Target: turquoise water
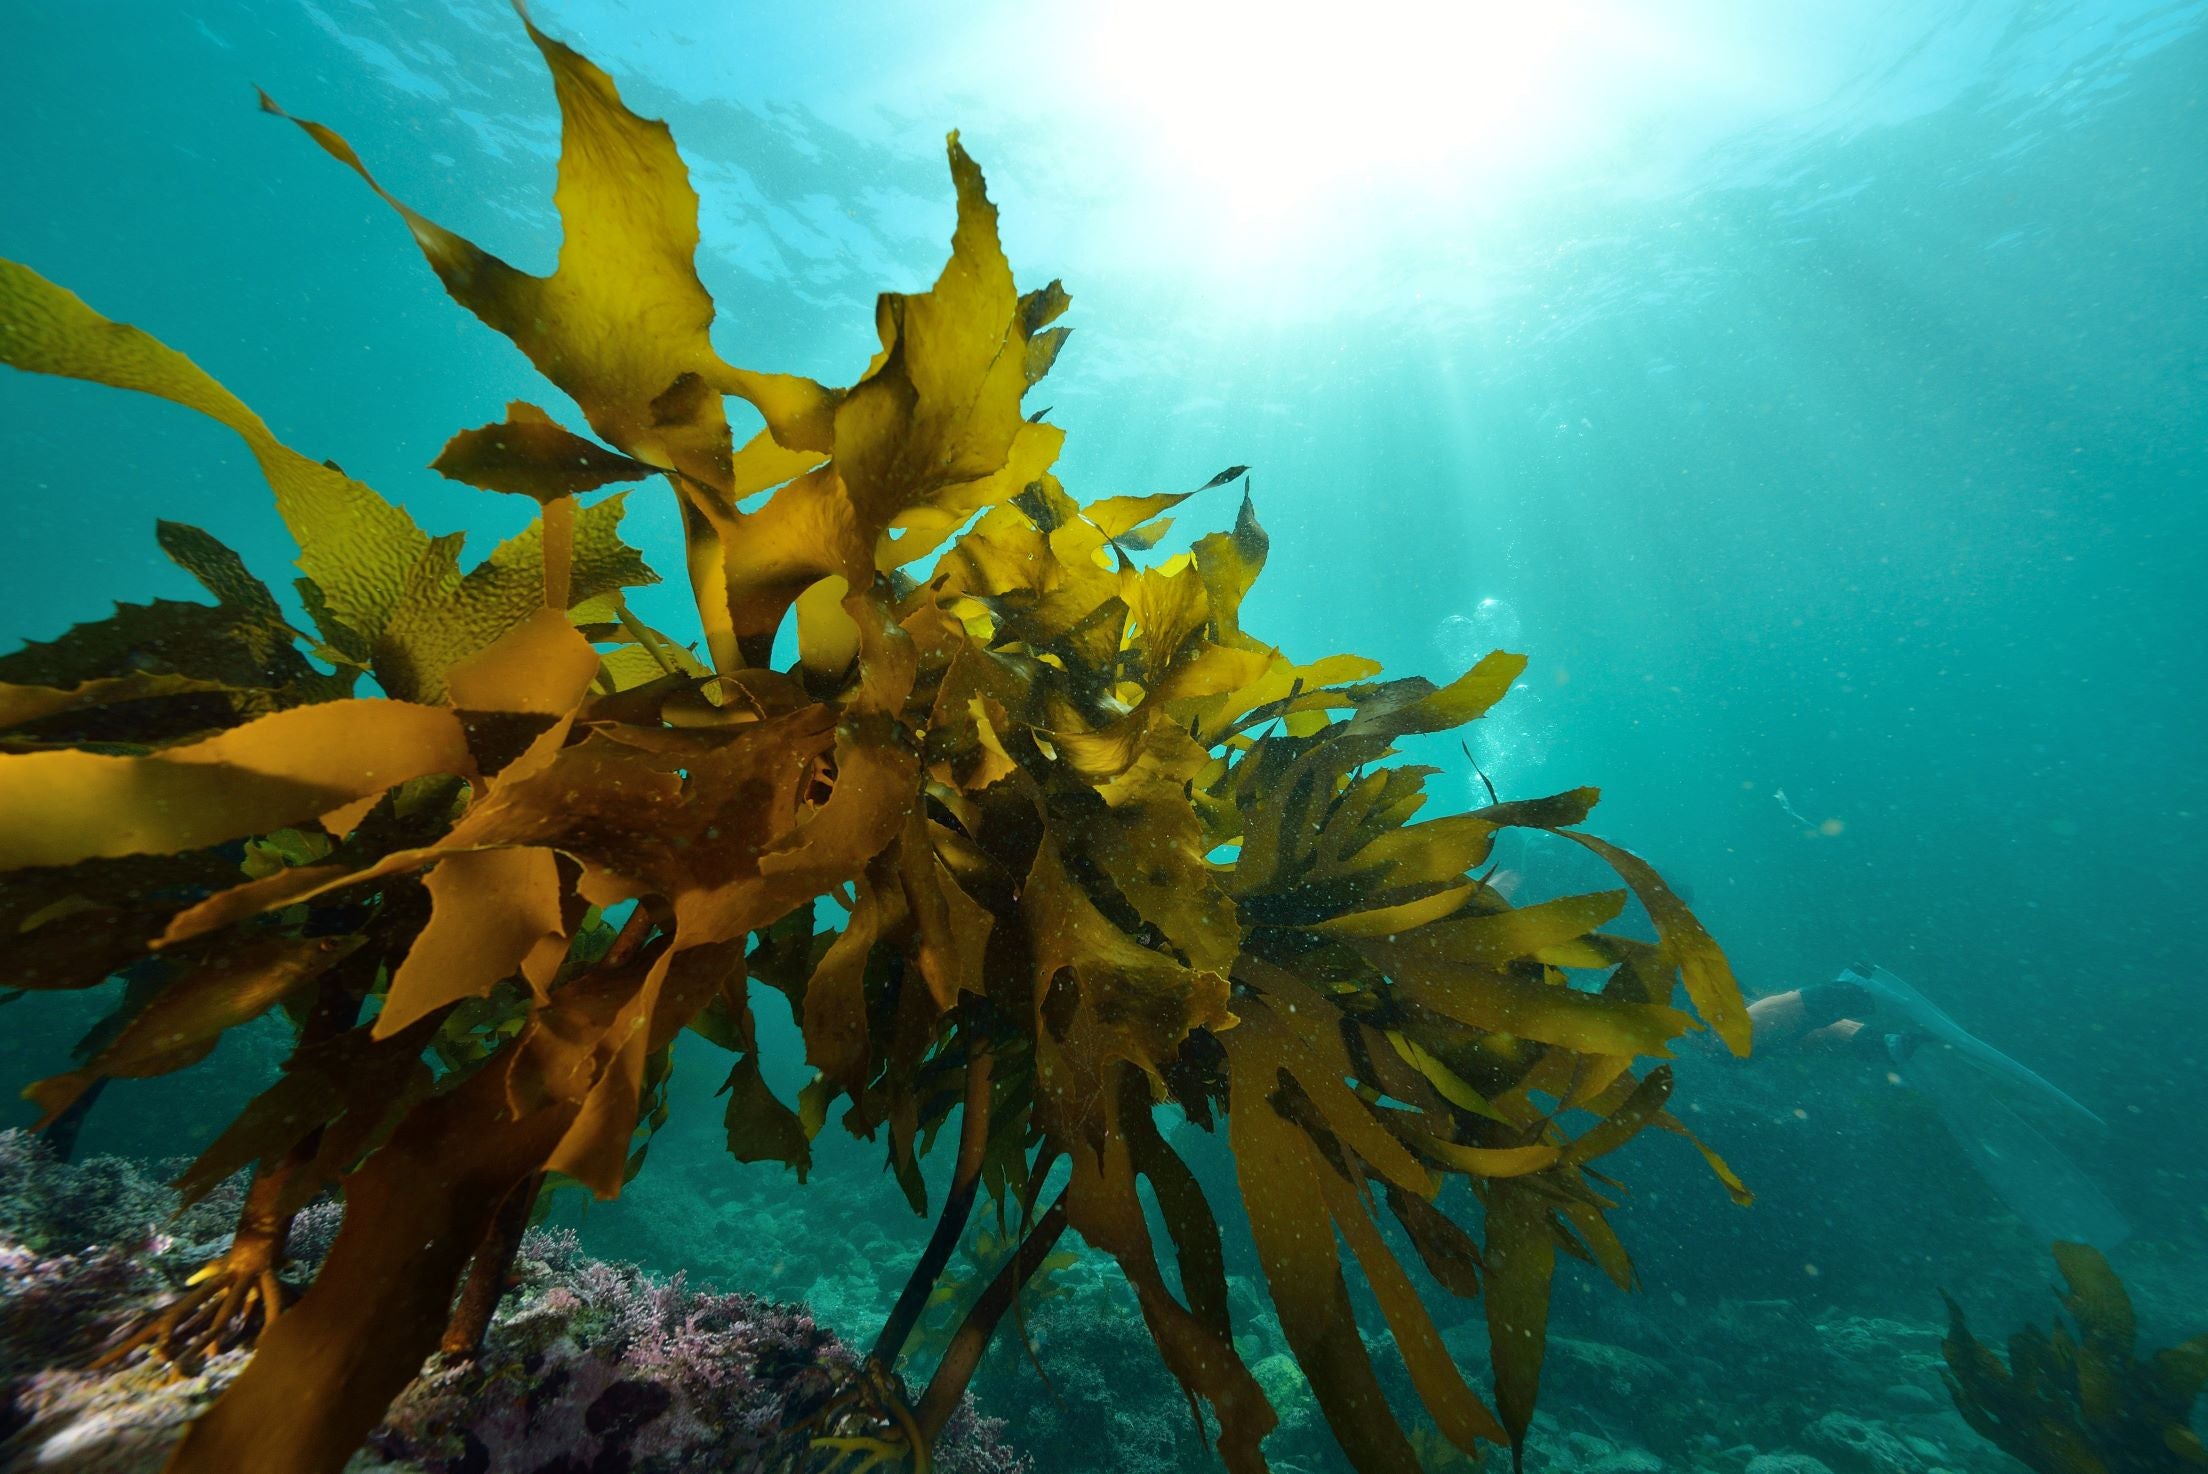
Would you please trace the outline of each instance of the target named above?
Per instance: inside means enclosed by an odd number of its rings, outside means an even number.
[[[640,112],[669,119],[703,196],[703,274],[730,361],[849,381],[872,349],[872,294],[932,280],[952,218],[939,141],[952,126],[987,169],[1022,285],[1066,279],[1076,332],[1045,394],[1071,438],[1059,472],[1080,497],[1183,489],[1246,462],[1273,553],[1244,621],[1303,657],[1343,648],[1439,676],[1496,641],[1531,654],[1523,685],[1472,744],[1506,799],[1601,783],[1597,827],[1682,882],[1752,992],[1779,992],[1875,960],[2107,1119],[2106,1138],[2066,1146],[2130,1221],[2136,1272],[2196,1286],[2208,1277],[2208,1021],[2200,981],[2208,528],[2208,5],[2143,3],[1572,6],[1533,19],[1503,7],[971,7],[955,19],[865,8],[546,3],[537,21],[609,67]],[[500,4],[199,3],[173,8],[97,1],[20,13],[0,63],[0,249],[195,356],[283,435],[485,550],[520,517],[422,469],[452,431],[542,391],[522,357],[448,301],[381,204],[253,102],[252,86],[344,131],[394,194],[518,263],[544,270],[559,240],[548,202],[557,123],[538,60]],[[1624,1175],[1646,1184],[1622,1220],[1654,1300],[1779,1299],[1937,1313],[1936,1287],[2039,1282],[2043,1251],[1914,1093],[1807,1072],[1711,1083],[1709,1133],[1760,1192],[1737,1211],[1669,1140],[1638,1145]],[[166,404],[10,373],[0,383],[11,553],[1,643],[47,638],[125,597],[193,595],[150,539],[156,515],[199,522],[272,574],[293,554],[250,462],[227,433]],[[879,1313],[835,1262],[921,1237],[863,1147],[830,1153],[815,1202],[714,1161],[717,1069],[702,1044],[677,1072],[683,1102],[634,1196],[584,1215],[585,1236],[613,1251]],[[194,1151],[276,1056],[246,1037],[212,1070],[112,1090],[85,1128],[88,1150]],[[13,1081],[49,1072],[86,1017],[77,999],[14,1004],[0,1052]],[[680,567],[672,507],[640,494],[626,532],[664,570]],[[1168,549],[1233,520],[1225,491],[1189,504]],[[1582,889],[1563,858],[1529,849],[1526,895]],[[651,623],[687,627],[672,583],[636,599]],[[1445,743],[1443,797],[1478,802],[1477,781]]]

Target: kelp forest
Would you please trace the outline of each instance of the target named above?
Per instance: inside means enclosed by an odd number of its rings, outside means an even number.
[[[161,397],[220,423],[245,441],[299,550],[289,592],[186,521],[147,529],[208,597],[136,604],[0,659],[0,961],[9,989],[78,990],[124,979],[116,1014],[28,1095],[64,1141],[110,1081],[194,1069],[228,1030],[281,1018],[293,1042],[284,1068],[177,1179],[187,1203],[249,1173],[228,1249],[102,1353],[155,1365],[252,1352],[170,1457],[176,1474],[336,1474],[432,1358],[464,1362],[481,1344],[526,1225],[553,1193],[621,1194],[666,1112],[670,1049],[686,1029],[727,1050],[726,1149],[739,1162],[783,1162],[798,1197],[821,1130],[877,1141],[894,1187],[934,1227],[890,1316],[797,1427],[819,1468],[924,1469],[1029,1278],[1072,1242],[1115,1260],[1150,1341],[1227,1470],[1263,1472],[1276,1411],[1235,1341],[1219,1209],[1162,1124],[1184,1121],[1224,1139],[1278,1326],[1348,1462],[1368,1474],[1412,1474],[1429,1425],[1456,1451],[1524,1445],[1542,1379],[1551,1282],[1561,1254],[1635,1287],[1607,1159],[1643,1130],[1684,1134],[1665,1060],[1694,1031],[1746,1053],[1748,1015],[1720,948],[1649,863],[1587,832],[1592,786],[1438,815],[1401,742],[1476,724],[1513,686],[1525,657],[1499,649],[1442,685],[1347,654],[1278,649],[1241,614],[1269,551],[1249,470],[1191,467],[1187,492],[1081,496],[1052,474],[1065,436],[1034,395],[1068,341],[1066,288],[1016,285],[979,164],[948,140],[956,233],[932,288],[877,300],[878,351],[845,388],[723,360],[695,263],[699,201],[667,126],[631,113],[606,72],[525,20],[560,107],[557,267],[534,276],[384,194],[365,158],[321,122],[289,121],[391,207],[452,299],[519,347],[548,383],[547,404],[454,405],[456,432],[430,464],[442,477],[533,504],[531,525],[474,566],[390,499],[283,439],[188,357],[22,265],[0,263],[0,358],[17,368]],[[1552,833],[1607,863],[1618,887],[1516,907],[1487,880],[1497,834],[1515,827]],[[754,1014],[773,992],[801,1026],[810,1084],[785,1100],[763,1078]],[[945,1337],[914,1334],[962,1244],[987,1232],[1002,1246]],[[1472,1303],[1487,1328],[1492,1385],[1471,1386],[1429,1309],[1439,1295]],[[343,1220],[303,1293],[282,1278],[295,1219],[335,1195]],[[1173,557],[1154,550],[1184,499],[1241,496],[1235,524]],[[628,496],[672,497],[684,546],[637,549],[621,532]],[[664,576],[688,580],[696,624],[653,629],[626,596]],[[1416,1401],[1390,1394],[1354,1313],[1368,1292]],[[1655,939],[1611,930],[1634,897]],[[1748,1190],[1706,1149],[1709,1169],[1739,1201]]]

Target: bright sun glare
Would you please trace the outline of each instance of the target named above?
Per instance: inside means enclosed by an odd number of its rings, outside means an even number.
[[[1088,8],[1067,52],[1063,99],[1112,132],[1143,174],[1142,193],[1199,230],[1208,245],[1253,265],[1324,259],[1334,246],[1384,244],[1385,236],[1557,187],[1563,175],[1633,141],[1658,93],[1724,83],[1722,59],[1612,0],[1561,0],[1535,5],[1478,0],[1115,0]]]
[[[1590,44],[1616,29],[1594,23],[1587,4],[1497,4],[1480,0],[1348,0],[1325,5],[1239,0],[1124,0],[1096,8],[1081,65],[1103,101],[1136,121],[1153,166],[1179,175],[1188,192],[1250,224],[1275,223],[1366,192],[1453,184],[1467,175],[1514,171],[1515,160],[1549,152],[1558,134],[1572,130],[1576,102],[1557,85],[1581,67]]]

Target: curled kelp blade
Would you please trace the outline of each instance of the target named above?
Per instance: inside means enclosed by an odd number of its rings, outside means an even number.
[[[720,492],[728,486],[730,442],[720,391],[752,395],[785,445],[818,440],[833,403],[823,390],[787,376],[750,375],[722,363],[709,341],[715,307],[696,275],[697,197],[665,124],[630,112],[606,72],[536,27],[524,13],[523,22],[551,73],[562,118],[562,148],[554,200],[565,227],[558,265],[548,277],[528,274],[414,211],[382,188],[352,147],[334,130],[309,120],[291,119],[326,152],[357,174],[400,215],[453,299],[515,343],[545,376],[570,395],[606,442],[632,458],[680,472]],[[681,394],[679,412],[667,396],[684,383],[713,387],[716,392]],[[265,110],[290,118],[264,93]]]
[[[742,643],[769,639],[802,593],[829,577],[841,577],[847,590],[866,589],[878,572],[916,557],[888,535],[895,527],[921,539],[916,550],[1045,473],[1064,437],[1055,428],[1024,423],[1018,406],[1026,388],[1021,307],[981,171],[952,135],[946,147],[959,207],[950,256],[934,285],[924,294],[883,294],[876,317],[882,346],[867,374],[839,398],[832,418],[831,461],[786,485],[754,514],[700,504],[694,509],[710,525],[722,559],[716,573],[730,637]]]
[[[1121,1065],[1106,1083],[1110,1128],[1095,1143],[1069,1142],[1072,1167],[1064,1199],[1069,1216],[1089,1244],[1114,1258],[1133,1287],[1145,1323],[1165,1363],[1192,1402],[1208,1406],[1217,1423],[1216,1447],[1224,1467],[1236,1474],[1260,1474],[1268,1467],[1260,1448],[1265,1437],[1277,1424],[1277,1415],[1233,1344],[1227,1313],[1223,1252],[1216,1222],[1188,1170],[1157,1133],[1150,1097],[1137,1070]],[[1139,1189],[1145,1180],[1154,1192],[1178,1261],[1181,1294],[1176,1296],[1162,1271]]]
[[[552,75],[562,120],[562,146],[554,202],[564,225],[559,261],[549,277],[526,273],[423,216],[383,189],[344,137],[320,123],[291,119],[326,152],[353,170],[399,214],[452,298],[516,344],[543,374],[572,398],[596,432],[626,460],[674,473],[707,640],[716,667],[727,672],[740,662],[717,566],[737,499],[796,473],[748,486],[732,450],[723,394],[743,395],[765,416],[777,450],[811,452],[810,465],[832,445],[836,396],[806,379],[734,368],[720,359],[709,340],[715,307],[695,273],[698,199],[665,124],[634,115],[602,69],[538,29],[524,11],[522,19]],[[453,470],[542,490],[616,471],[610,459],[583,451],[591,477],[558,464],[560,447],[539,427],[504,437],[504,445],[459,441],[444,456]],[[264,93],[263,108],[288,118]]]
[[[1237,1026],[1221,1036],[1237,1095],[1228,1112],[1252,1216],[1263,1220],[1260,1258],[1297,1350],[1330,1367],[1321,1402],[1359,1468],[1400,1467],[1405,1437],[1355,1356],[1335,1239],[1349,1247],[1384,1304],[1399,1348],[1415,1359],[1431,1321],[1365,1215],[1385,1199],[1434,1275],[1456,1294],[1485,1295],[1494,1353],[1496,1404],[1492,1414],[1438,1364],[1413,1376],[1429,1414],[1464,1447],[1483,1437],[1522,1445],[1537,1394],[1553,1263],[1558,1250],[1595,1262],[1617,1283],[1631,1285],[1634,1271],[1585,1168],[1665,1117],[1668,1072],[1635,1077],[1628,1067],[1694,1027],[1693,1018],[1664,1004],[1688,924],[1667,910],[1665,943],[1630,945],[1598,931],[1621,912],[1620,890],[1514,909],[1470,875],[1497,830],[1510,824],[1575,825],[1588,815],[1593,791],[1418,822],[1427,769],[1370,766],[1398,736],[1478,718],[1506,690],[1519,662],[1504,656],[1449,687],[1400,682],[1345,691],[1348,719],[1260,736],[1212,781],[1239,806],[1241,850],[1230,881],[1247,934],[1235,966]],[[1421,1207],[1443,1174],[1468,1177],[1487,1204],[1481,1245]],[[1574,1137],[1533,1103],[1536,1090],[1570,1102],[1593,1119]],[[1730,974],[1708,969],[1691,990],[1722,1018]],[[1612,969],[1612,982],[1598,989],[1566,984],[1560,966]],[[1613,862],[1629,882],[1655,893],[1637,860],[1619,850]],[[1283,1202],[1282,1181],[1313,1201]]]
[[[2208,1333],[2144,1356],[2137,1351],[2134,1306],[2119,1277],[2098,1250],[2082,1243],[2057,1242],[2052,1251],[2065,1283],[2061,1298],[2072,1325],[2027,1326],[2010,1337],[2007,1362],[1972,1335],[1960,1305],[1946,1296],[1951,1325],[1942,1345],[1942,1377],[1958,1411],[1973,1429],[2029,1467],[2049,1469],[2180,1469],[2208,1465],[2208,1453],[2190,1422],[2195,1404],[2208,1381]]]
[[[462,574],[457,537],[433,539],[374,645],[374,672],[387,691],[420,701],[456,699],[447,684],[456,668],[487,650],[545,606],[549,592],[554,608],[565,609],[658,580],[617,531],[625,510],[625,493],[615,493],[577,511],[554,501],[537,521],[499,545],[484,562]],[[548,572],[548,543],[553,540],[565,545],[549,551],[558,573]]]
[[[0,740],[17,749],[98,743],[152,747],[222,729],[272,711],[351,694],[353,672],[322,673],[299,650],[302,637],[288,624],[267,586],[249,572],[238,555],[204,530],[178,521],[157,521],[155,535],[163,550],[218,601],[213,605],[173,600],[118,604],[113,616],[75,626],[50,642],[32,643],[0,659]]]

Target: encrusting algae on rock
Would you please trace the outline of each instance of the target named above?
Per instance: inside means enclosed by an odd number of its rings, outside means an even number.
[[[533,277],[389,199],[454,299],[515,342],[599,436],[590,441],[526,402],[444,447],[441,474],[540,504],[538,520],[474,568],[372,489],[295,451],[188,359],[18,264],[0,264],[0,359],[160,396],[210,415],[247,441],[300,548],[302,632],[237,557],[194,528],[164,523],[161,545],[214,596],[145,661],[140,608],[0,662],[0,933],[13,986],[81,989],[136,965],[131,1011],[81,1066],[31,1088],[52,1119],[104,1079],[186,1068],[226,1030],[281,1007],[298,1031],[286,1070],[179,1179],[188,1199],[250,1167],[255,1262],[222,1262],[221,1326],[193,1327],[188,1353],[252,1330],[259,1350],[193,1427],[169,1466],[181,1474],[341,1469],[441,1344],[479,1344],[532,1204],[549,1178],[613,1196],[641,1164],[675,1037],[687,1028],[733,1051],[726,1124],[732,1154],[796,1167],[832,1109],[855,1134],[885,1133],[890,1168],[917,1211],[928,1208],[916,1158],[956,1115],[955,1165],[930,1244],[851,1384],[804,1428],[825,1459],[926,1468],[1002,1315],[1070,1229],[1124,1270],[1148,1333],[1232,1471],[1260,1471],[1275,1412],[1234,1341],[1218,1222],[1152,1108],[1226,1132],[1282,1335],[1354,1467],[1383,1474],[1419,1467],[1355,1326],[1339,1248],[1357,1261],[1431,1425],[1456,1449],[1522,1441],[1532,1418],[1557,1252],[1634,1283],[1597,1161],[1669,1114],[1668,1044],[1697,1027],[1673,986],[1736,1053],[1749,1043],[1740,994],[1716,944],[1647,864],[1581,831],[1594,789],[1418,821],[1430,768],[1387,764],[1401,739],[1474,722],[1510,689],[1524,658],[1498,651],[1444,687],[1341,654],[1300,665],[1240,624],[1268,548],[1246,490],[1234,529],[1144,567],[1183,493],[1074,501],[1050,471],[1065,434],[1021,408],[1065,343],[1063,289],[1016,290],[978,166],[950,139],[957,217],[950,260],[929,292],[880,297],[878,353],[848,389],[730,366],[708,339],[715,309],[694,274],[697,200],[666,127],[628,112],[604,71],[530,25],[562,109],[558,268]],[[623,484],[651,480],[677,499],[700,629],[696,647],[638,621],[622,594],[654,576],[619,535]],[[1477,873],[1508,826],[1549,830],[1608,861],[1625,887],[1515,908]],[[984,1193],[1018,1236],[920,1380],[911,1333]],[[1485,1307],[1494,1406],[1468,1388],[1396,1247],[1407,1243],[1438,1286]],[[793,1106],[762,1080],[748,989],[787,996],[816,1076]],[[334,1189],[344,1225],[297,1303],[278,1291],[289,1215]],[[1631,890],[1656,926],[1654,943],[1604,932]],[[1478,1201],[1471,1227],[1434,1205],[1453,1178]],[[736,446],[725,397],[750,403],[766,428]],[[336,132],[298,123],[327,152],[375,183]],[[773,668],[776,635],[794,627],[796,663]],[[821,896],[849,911],[839,930],[815,922]]]
[[[809,1426],[858,1375],[859,1357],[799,1307],[704,1291],[585,1256],[571,1231],[531,1232],[511,1263],[513,1282],[481,1344],[465,1357],[437,1357],[395,1401],[347,1468],[355,1474],[545,1474],[572,1470],[715,1474],[732,1468],[793,1474],[813,1463]],[[159,1469],[190,1423],[237,1377],[249,1353],[230,1349],[175,1367],[157,1360],[87,1369],[84,1353],[146,1311],[209,1249],[162,1229],[208,1234],[219,1244],[224,1205],[234,1216],[243,1184],[229,1184],[178,1218],[173,1194],[128,1161],[58,1162],[19,1132],[0,1133],[0,1465],[72,1474],[148,1474]],[[954,1415],[935,1454],[942,1474],[1023,1474],[1030,1468],[970,1406]],[[295,1274],[311,1278],[335,1229],[335,1203],[316,1206],[293,1234]]]

